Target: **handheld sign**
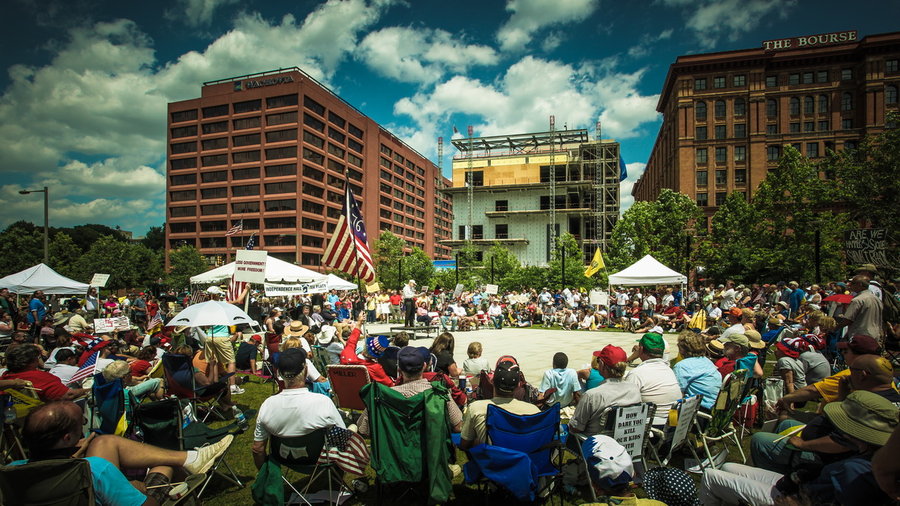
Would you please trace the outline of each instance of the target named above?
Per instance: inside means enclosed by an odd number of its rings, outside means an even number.
[[[234,275],[234,280],[239,281],[260,284],[265,283],[266,277],[266,270],[267,252],[263,250],[237,250],[236,257]]]
[[[110,277],[110,274],[95,273],[90,281],[89,285],[95,287],[101,287],[99,288],[105,287]]]

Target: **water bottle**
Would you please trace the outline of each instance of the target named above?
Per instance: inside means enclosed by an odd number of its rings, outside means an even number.
[[[464,374],[460,374],[458,378],[459,385],[458,385],[460,390],[465,391],[466,389],[466,384],[467,376]]]
[[[249,427],[249,423],[247,420],[246,415],[235,407],[235,420],[242,431],[243,430],[247,430]]]
[[[17,417],[16,411],[13,403],[11,400],[7,402],[4,412],[4,421],[6,424],[10,424],[14,423]]]
[[[560,423],[559,430],[560,437],[560,441],[564,442],[568,439],[567,438],[569,432],[568,428],[568,424],[566,424]]]

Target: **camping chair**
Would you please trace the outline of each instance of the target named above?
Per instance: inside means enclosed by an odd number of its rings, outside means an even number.
[[[671,409],[676,413],[677,421],[674,430],[664,431],[650,429],[659,438],[657,443],[648,445],[655,462],[661,466],[666,466],[671,459],[674,453],[678,451],[686,444],[696,460],[700,461],[695,449],[689,442],[689,433],[695,422],[702,400],[702,395],[692,395],[678,401]],[[660,458],[659,451],[665,449],[668,444],[668,449],[664,458]]]
[[[330,382],[335,401],[338,408],[353,411],[362,411],[367,407],[360,397],[360,389],[371,382],[367,368],[363,365],[328,365],[326,369],[328,378]]]
[[[224,415],[215,407],[225,394],[228,388],[226,380],[233,372],[220,377],[219,381],[205,386],[198,386],[195,381],[191,356],[166,353],[161,360],[165,374],[168,393],[172,394],[179,398],[189,400],[198,410],[203,408],[206,412],[201,421],[205,422],[211,414],[215,413],[220,419],[225,420]]]
[[[647,402],[623,406],[609,406],[600,415],[601,429],[600,434],[606,435],[614,439],[627,449],[635,468],[635,481],[639,483],[645,469],[644,454],[649,444],[653,418],[656,412],[656,407],[654,403]],[[572,450],[572,445],[567,446]],[[577,454],[581,454],[579,449]]]
[[[375,472],[376,495],[380,504],[389,486],[392,492],[390,499],[391,503],[402,504],[414,502],[405,495],[410,494],[418,495],[421,502],[436,503],[446,503],[452,491],[452,476],[448,465],[456,455],[451,442],[451,431],[446,409],[449,398],[447,389],[436,381],[431,388],[407,398],[399,392],[379,383],[370,383],[362,387],[360,394],[368,410],[370,433],[370,464]]]
[[[327,476],[328,482],[328,502],[336,504],[340,504],[341,493],[345,491],[352,494],[352,492],[343,481],[341,474],[332,461],[319,463],[319,457],[327,443],[326,436],[331,427],[323,427],[303,436],[287,437],[270,436],[269,442],[270,448],[269,454],[271,459],[281,466],[302,474],[309,475],[309,480],[301,493],[283,473],[282,478],[286,485],[297,495],[299,499],[307,504],[312,503],[305,497],[314,481],[323,475]],[[338,484],[336,496],[332,498],[333,484]]]
[[[311,346],[312,356],[311,360],[316,369],[321,372],[323,371],[327,371],[327,366],[331,364],[330,356],[325,347],[318,345]]]
[[[744,398],[744,389],[747,379],[747,369],[741,369],[732,372],[723,381],[723,385],[717,397],[711,415],[699,411],[697,416],[709,421],[705,428],[701,428],[699,423],[695,424],[707,457],[707,464],[717,470],[717,465],[710,448],[711,444],[729,440],[738,448],[742,462],[746,462],[746,458],[735,428],[732,422],[734,415]],[[716,458],[727,457],[728,447],[723,444],[723,450],[717,454]],[[698,465],[701,472],[705,466],[703,461],[699,461]]]
[[[91,404],[91,414],[90,419],[92,431],[102,434],[111,434],[123,436],[127,433],[129,427],[128,398],[130,394],[126,391],[121,379],[107,381],[102,374],[95,374],[92,388],[93,400]]]
[[[6,407],[11,401],[16,416],[14,420],[7,422],[4,418],[0,438],[0,463],[7,463],[14,459],[27,459],[20,433],[23,419],[35,408],[43,404],[36,392],[29,381],[26,387],[8,387],[0,398],[0,403]]]
[[[241,432],[235,423],[213,430],[206,424],[193,419],[193,405],[188,401],[175,398],[170,398],[159,401],[148,402],[135,406],[133,415],[135,431],[144,443],[171,450],[182,451],[215,443],[230,433],[236,436]],[[243,487],[242,483],[225,459],[230,447],[219,458],[210,470],[197,495],[198,497],[202,495],[213,476],[217,474],[238,486]],[[224,466],[224,471],[219,469]]]

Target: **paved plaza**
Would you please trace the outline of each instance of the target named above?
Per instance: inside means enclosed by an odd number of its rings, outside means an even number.
[[[569,368],[580,369],[589,367],[592,352],[610,344],[622,347],[629,354],[640,335],[623,332],[595,331],[568,331],[556,329],[528,328],[521,329],[506,327],[502,329],[485,328],[480,330],[454,332],[455,344],[454,357],[460,367],[467,357],[466,352],[469,342],[478,341],[483,345],[483,356],[493,365],[500,356],[508,354],[516,357],[528,381],[536,386],[540,383],[544,371],[551,368],[553,354],[560,351],[569,355]],[[381,324],[367,324],[366,328],[371,335],[381,332],[387,333],[391,325]],[[677,334],[669,333],[664,335],[674,356]],[[432,339],[421,338],[410,342],[411,345],[430,347]]]

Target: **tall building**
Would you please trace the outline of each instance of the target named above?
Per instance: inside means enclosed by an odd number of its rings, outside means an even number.
[[[582,246],[585,263],[589,262],[598,246],[604,251],[619,214],[619,144],[613,141],[590,140],[587,130],[579,129],[487,137],[454,139],[452,144],[459,151],[453,160],[452,175],[453,187],[444,191],[453,197],[455,239],[441,241],[445,245],[460,247],[469,242],[482,251],[497,243],[504,245],[525,265],[546,265],[551,257],[551,232],[557,236],[565,232],[571,232]]]
[[[230,262],[236,249],[244,247],[252,234],[257,248],[268,250],[269,255],[315,269],[320,266],[322,254],[341,214],[345,183],[349,184],[360,205],[371,243],[386,229],[436,258],[448,258],[451,249],[437,242],[450,236],[451,203],[440,189],[450,185],[437,166],[367,116],[297,68],[230,78],[204,83],[199,98],[168,104],[167,248],[194,245],[213,263]],[[241,222],[244,232],[226,237],[227,230]]]
[[[785,145],[791,145],[809,158],[824,157],[829,150],[853,149],[866,135],[884,130],[887,112],[898,110],[898,88],[900,84],[900,32],[867,36],[860,40],[855,30],[827,34],[766,41],[758,48],[715,53],[680,56],[670,67],[657,107],[663,115],[663,122],[644,174],[634,185],[633,194],[637,200],[654,200],[665,187],[690,196],[705,210],[708,219],[732,192],[742,192],[748,197],[777,164]]]

